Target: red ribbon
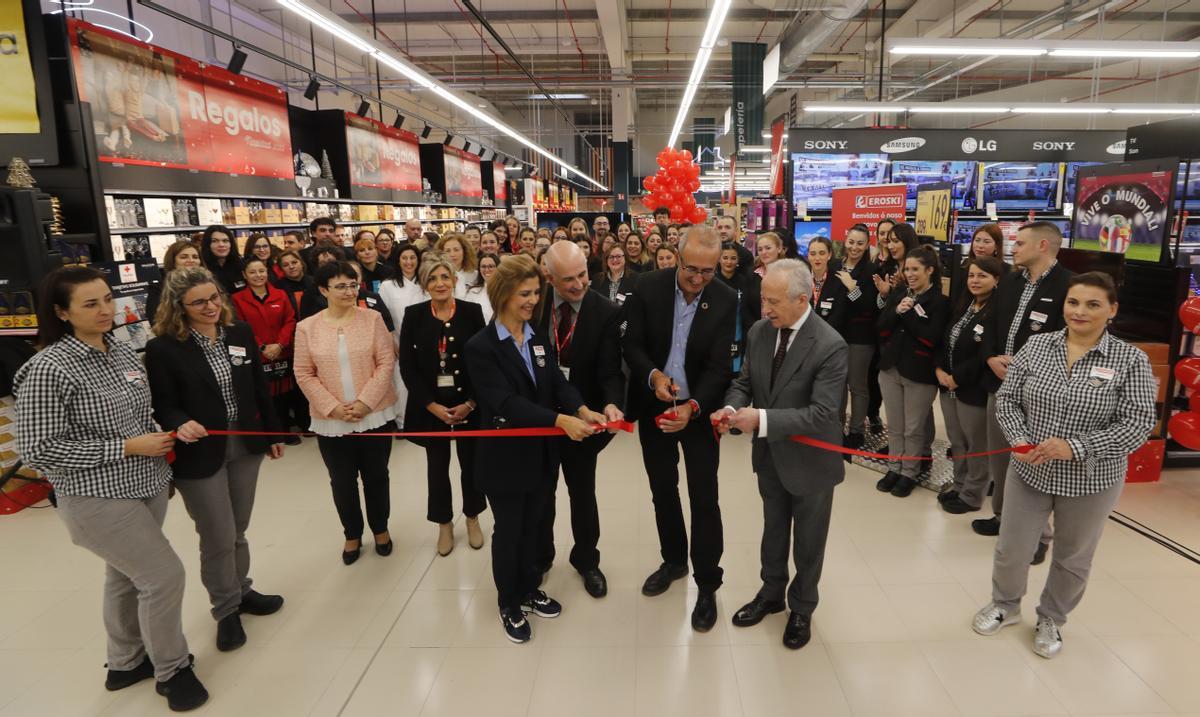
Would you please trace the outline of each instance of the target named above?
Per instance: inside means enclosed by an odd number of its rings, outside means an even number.
[[[353,437],[373,437],[436,438],[450,439],[461,438],[543,437],[565,436],[563,429],[555,427],[536,428],[483,429],[421,432],[369,432],[344,434]],[[265,436],[269,437],[316,436],[313,432],[257,431],[210,429],[206,431],[209,436]],[[629,433],[633,432],[633,424],[627,421],[613,421],[600,424],[591,424],[598,431],[616,430]]]

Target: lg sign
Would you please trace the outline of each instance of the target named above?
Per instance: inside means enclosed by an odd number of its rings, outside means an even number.
[[[967,154],[971,154],[977,151],[982,152],[993,152],[997,150],[997,144],[996,140],[984,140],[982,141],[972,137],[968,137],[962,140],[961,147],[962,151]]]

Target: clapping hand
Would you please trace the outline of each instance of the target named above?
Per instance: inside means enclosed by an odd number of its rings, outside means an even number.
[[[848,291],[852,291],[857,287],[857,283],[853,278],[850,272],[843,269],[837,272],[836,276],[842,283]]]

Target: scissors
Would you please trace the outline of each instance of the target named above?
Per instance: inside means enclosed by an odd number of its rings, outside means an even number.
[[[672,398],[671,402],[672,404],[672,415],[678,417],[678,410],[677,389],[674,380],[668,375],[667,377],[669,381],[669,388]]]

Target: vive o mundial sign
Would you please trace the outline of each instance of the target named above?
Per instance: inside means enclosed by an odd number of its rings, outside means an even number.
[[[1033,161],[1046,162],[1087,161],[1100,162],[1121,160],[1125,155],[1125,132],[1104,130],[1073,131],[1017,130],[945,130],[827,129],[789,128],[789,152],[793,154],[845,154],[902,156],[906,159],[953,161]]]

